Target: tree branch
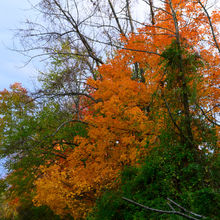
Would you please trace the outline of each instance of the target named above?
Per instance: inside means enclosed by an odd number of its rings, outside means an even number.
[[[174,211],[172,207],[172,211],[164,210],[157,209],[148,207],[148,206],[143,205],[132,200],[125,197],[122,197],[122,199],[126,201],[142,208],[148,210],[157,212],[167,214],[173,214],[178,215],[184,217],[188,219],[196,220],[200,220],[198,219],[183,213],[175,210],[174,208]],[[202,216],[199,218],[207,218],[205,217],[194,213],[193,214],[198,216],[196,217]],[[187,209],[183,209],[185,210],[191,214],[191,212],[186,210]],[[176,204],[178,205],[177,202]]]
[[[220,126],[220,124],[219,124],[215,122],[207,116],[203,109],[200,107],[198,103],[196,103],[196,105],[201,111],[204,116],[208,121],[217,126]]]
[[[114,16],[116,22],[121,34],[124,36],[126,36],[121,26],[118,18],[115,11],[113,6],[111,2],[111,0],[108,0],[109,5]]]
[[[49,135],[52,137],[56,135],[59,131],[61,128],[70,123],[75,123],[73,122],[77,123],[81,123],[87,125],[88,125],[88,123],[80,120],[75,120],[71,119],[71,120],[66,121],[61,124],[52,135]]]
[[[52,93],[48,93],[40,90],[38,93],[43,93],[42,95],[38,96],[33,99],[32,100],[32,101],[42,97],[45,96],[51,96],[53,99],[53,97],[66,96],[84,96],[90,99],[96,103],[101,102],[103,101],[100,99],[96,99],[94,98],[90,95],[85,93],[79,92],[72,92],[58,93],[54,94]]]
[[[134,29],[133,20],[131,14],[129,0],[126,0],[126,6],[127,10],[128,18],[130,24],[131,32],[134,33]]]
[[[96,56],[95,52],[93,50],[87,41],[84,35],[81,33],[77,24],[73,17],[72,18],[71,14],[65,11],[64,10],[59,3],[55,0],[53,0],[55,4],[63,14],[67,20],[72,26],[75,30],[79,37],[81,41],[87,50],[89,55],[96,61],[97,66],[99,66],[99,64],[103,64],[104,62]]]
[[[214,30],[211,19],[208,12],[205,7],[200,0],[198,0],[198,2],[203,9],[208,19],[212,34],[213,38],[214,41],[219,53],[220,53],[220,47],[218,43],[215,35]]]
[[[169,198],[166,199],[172,203],[185,212],[186,212],[197,217],[202,218],[206,218],[206,217],[192,212],[186,209],[180,205]]]

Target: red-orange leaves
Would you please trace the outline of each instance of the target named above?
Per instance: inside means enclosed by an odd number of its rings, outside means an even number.
[[[114,59],[110,60],[97,69],[103,78],[98,80],[89,79],[87,83],[95,100],[100,100],[86,108],[83,120],[88,123],[88,137],[75,137],[76,146],[68,155],[64,166],[58,163],[48,168],[44,167],[42,177],[36,181],[37,193],[35,200],[37,204],[46,204],[59,214],[69,213],[77,219],[85,218],[86,213],[91,209],[97,198],[107,189],[117,187],[118,183],[117,178],[125,165],[137,165],[155,144],[162,128],[169,123],[177,135],[183,131],[178,131],[178,126],[174,126],[170,116],[174,115],[177,124],[181,124],[184,120],[179,116],[186,109],[183,105],[183,93],[191,92],[187,101],[189,111],[191,115],[197,114],[199,110],[195,108],[195,100],[205,111],[216,106],[219,93],[217,85],[219,78],[219,58],[216,53],[211,33],[202,8],[197,4],[190,1],[165,1],[164,7],[155,14],[155,26],[147,25],[136,34],[131,34],[128,40],[122,39],[125,49],[118,50]],[[181,72],[183,68],[176,67],[180,56],[169,57],[161,54],[177,41],[184,51],[181,55],[181,60],[184,64],[184,77]],[[191,127],[196,131],[194,135],[195,141],[199,141],[199,134],[193,127],[193,122]],[[199,60],[199,54],[195,55],[195,51],[199,51],[204,60]],[[173,47],[168,51],[178,54],[177,50]],[[218,21],[218,16],[213,12],[214,17],[213,21]],[[186,82],[187,78],[187,88],[180,87]],[[204,41],[208,39],[207,43],[204,47]],[[168,107],[165,102],[171,103]],[[192,91],[198,91],[195,95]],[[180,28],[178,33],[177,26]]]
[[[46,170],[42,177],[36,181],[37,193],[35,200],[37,204],[45,204],[52,208],[57,214],[66,214],[61,210],[65,207],[77,220],[81,217],[85,217],[86,212],[92,207],[97,197],[101,195],[106,188],[111,188],[116,187],[118,183],[116,180],[120,172],[125,165],[135,165],[146,153],[145,148],[147,141],[155,140],[155,134],[153,133],[159,125],[155,124],[148,114],[147,109],[151,101],[151,97],[154,91],[148,88],[156,88],[156,77],[146,84],[140,82],[132,79],[132,70],[128,63],[128,57],[120,54],[108,64],[102,66],[99,70],[103,78],[101,81],[94,81],[90,79],[89,84],[94,87],[95,84],[97,90],[93,93],[94,99],[101,99],[102,101],[91,106],[88,110],[93,114],[85,115],[84,119],[88,124],[88,138],[76,137],[75,140],[78,146],[71,152],[67,158],[66,168],[62,169],[60,164],[52,166]],[[45,197],[46,191],[51,191],[50,196]],[[62,207],[58,205],[62,202]]]

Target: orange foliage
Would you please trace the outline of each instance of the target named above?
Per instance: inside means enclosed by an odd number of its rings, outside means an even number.
[[[60,216],[70,213],[76,219],[84,218],[102,192],[110,188],[115,188],[119,184],[117,178],[124,166],[138,164],[155,144],[160,133],[160,128],[164,126],[165,118],[168,113],[162,99],[153,98],[157,94],[163,93],[164,87],[161,83],[166,79],[161,62],[162,58],[156,54],[162,53],[176,37],[176,31],[169,3],[163,7],[168,13],[160,10],[155,16],[156,23],[154,27],[147,25],[139,30],[139,34],[131,34],[128,40],[124,41],[125,46],[128,50],[118,50],[116,56],[98,69],[102,79],[98,80],[88,79],[88,85],[96,89],[91,95],[96,99],[101,101],[92,105],[84,115],[84,121],[88,123],[88,137],[84,138],[80,137],[75,137],[76,148],[69,152],[65,161],[60,161],[48,167],[41,167],[42,175],[35,183],[37,191],[34,200],[36,205],[46,204]],[[188,1],[172,0],[173,7],[176,12],[182,45],[191,53],[198,51],[203,59],[203,67],[197,70],[197,87],[198,93],[196,97],[198,104],[204,109],[214,108],[217,112],[217,98],[219,94],[217,87],[219,83],[219,56],[214,44],[207,19],[202,9],[196,2]],[[143,70],[144,81],[140,76],[134,77],[135,71],[131,68],[134,63],[138,63]],[[219,21],[219,13],[213,12],[212,20],[215,27]],[[168,100],[175,99],[174,93],[170,93]],[[193,77],[194,73],[189,71],[189,76]]]

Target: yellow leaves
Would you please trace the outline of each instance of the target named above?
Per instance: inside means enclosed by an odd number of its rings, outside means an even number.
[[[74,170],[70,169],[63,170],[59,168],[51,166],[48,170],[49,176],[45,174],[44,176],[36,181],[37,190],[37,194],[34,200],[36,205],[46,204],[58,214],[65,215],[67,212],[74,216],[74,218],[79,219],[85,216],[85,213],[87,213],[94,203],[102,188],[103,184],[109,187],[111,186],[111,180],[109,184],[109,179],[112,179],[109,169],[101,168],[99,164],[94,162],[89,164],[88,169],[84,167],[77,167],[76,166]],[[69,159],[69,163],[73,163],[73,161]]]

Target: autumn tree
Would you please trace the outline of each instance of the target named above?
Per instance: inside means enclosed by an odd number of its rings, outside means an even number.
[[[216,190],[215,178],[211,178],[213,169],[209,171],[203,170],[214,166],[207,158],[209,156],[213,162],[218,152],[217,137],[219,127],[216,115],[219,110],[218,100],[219,68],[219,36],[217,28],[219,23],[219,12],[214,10],[210,14],[204,1],[190,1],[170,0],[154,2],[150,1],[143,1],[150,10],[150,22],[138,19],[134,12],[136,4],[126,0],[122,2],[104,1],[86,1],[87,8],[84,7],[85,1],[42,0],[35,6],[46,19],[45,26],[27,21],[28,28],[21,30],[24,52],[39,50],[44,54],[37,53],[36,57],[49,56],[49,68],[41,74],[42,88],[31,95],[19,84],[13,84],[11,91],[5,90],[0,94],[1,116],[1,147],[3,156],[10,156],[11,160],[8,166],[12,172],[6,180],[15,188],[10,188],[12,201],[20,202],[24,191],[28,192],[29,202],[34,197],[35,206],[46,205],[63,218],[67,213],[77,219],[84,218],[93,208],[97,199],[107,190],[115,190],[124,184],[125,192],[127,185],[137,184],[139,178],[145,182],[134,189],[146,191],[145,185],[152,183],[151,178],[158,178],[157,187],[166,182],[165,192],[171,184],[172,193],[167,195],[180,199],[185,178],[189,182],[184,193],[191,192],[189,187],[203,190],[197,186],[205,186]],[[131,179],[119,175],[127,166],[136,169]],[[158,188],[152,197],[146,197],[152,202],[148,205],[154,206],[162,190]],[[192,175],[198,176],[198,181],[190,182]],[[143,179],[144,173],[149,170],[149,178]],[[36,193],[31,191],[35,179]],[[201,180],[208,175],[208,184]],[[136,198],[142,203],[144,195]],[[161,162],[154,159],[163,155]],[[152,163],[156,170],[150,168]],[[165,169],[157,170],[158,166]],[[197,169],[203,163],[204,167]],[[97,212],[97,216],[104,216]],[[201,190],[199,195],[204,196]],[[215,210],[209,213],[216,214]],[[139,214],[131,212],[134,216]],[[141,164],[147,164],[144,168]],[[184,173],[184,169],[189,171]]]
[[[219,195],[218,191],[219,185],[219,167],[218,127],[215,122],[205,118],[204,114],[198,106],[190,105],[190,111],[193,139],[189,139],[183,132],[185,128],[184,116],[181,111],[183,107],[182,101],[179,95],[182,95],[182,89],[179,85],[179,79],[175,82],[175,76],[167,71],[166,79],[159,94],[155,99],[162,99],[163,108],[158,111],[163,111],[163,115],[160,114],[160,120],[164,117],[163,127],[159,127],[158,140],[153,146],[148,142],[145,147],[152,148],[149,154],[147,154],[141,166],[128,166],[122,171],[120,188],[115,190],[105,192],[103,196],[99,199],[96,206],[88,219],[131,219],[135,218],[140,219],[154,218],[177,219],[176,214],[189,219],[201,219],[203,218],[218,219],[219,213],[219,202]],[[199,97],[198,88],[200,88],[199,84],[205,79],[202,76],[198,77],[198,72],[201,67],[201,63],[195,55],[189,55],[187,51],[182,51],[184,55],[184,68],[187,68],[187,80],[189,99],[189,103],[194,103]],[[174,42],[164,51],[164,55],[170,57],[175,58],[176,46],[176,42]],[[164,58],[165,70],[175,67],[177,62],[170,62]],[[187,59],[190,61],[190,66],[186,65]],[[200,214],[190,213],[187,209]],[[191,86],[192,84],[191,79],[197,88]],[[178,201],[177,207],[174,201]],[[199,98],[205,98],[204,96]]]
[[[42,167],[42,176],[35,182],[37,188],[35,200],[36,205],[46,204],[59,215],[69,213],[77,219],[84,218],[94,205],[97,198],[108,189],[116,189],[120,183],[119,175],[125,166],[139,166],[157,145],[163,142],[164,129],[173,137],[167,140],[174,149],[182,149],[186,152],[179,161],[182,167],[190,167],[191,162],[202,161],[208,152],[212,149],[214,155],[218,152],[216,138],[218,127],[215,114],[218,110],[217,98],[219,93],[218,86],[219,60],[217,35],[217,25],[219,21],[219,16],[216,10],[208,17],[201,2],[179,1],[165,1],[160,8],[155,6],[154,22],[140,29],[138,34],[131,33],[129,38],[121,34],[121,41],[124,48],[117,51],[115,57],[97,68],[101,79],[88,79],[87,83],[91,88],[89,95],[96,100],[88,109],[82,121],[88,124],[88,136],[84,138],[80,137],[75,138],[75,148],[68,152],[67,160],[49,167]],[[182,186],[177,178],[174,188],[176,190]],[[50,196],[46,196],[50,191]]]
[[[22,87],[20,83],[16,83],[8,90],[3,90],[0,94],[1,116],[1,152],[0,156],[3,158],[6,157],[6,162],[5,166],[8,172],[6,177],[2,181],[7,187],[1,189],[1,198],[4,198],[3,206],[7,209],[4,216],[6,219],[15,216],[20,219],[28,213],[33,216],[48,216],[49,220],[53,217],[53,213],[45,207],[35,208],[32,203],[33,193],[33,182],[38,175],[39,166],[43,164],[52,164],[54,160],[62,159],[66,158],[63,149],[71,149],[73,145],[73,139],[75,135],[85,135],[84,125],[75,124],[69,124],[64,127],[66,120],[74,119],[73,114],[67,111],[67,108],[60,107],[58,103],[52,102],[52,100],[47,100],[47,103],[42,99],[36,102],[27,90]],[[63,123],[63,127],[59,125]]]

